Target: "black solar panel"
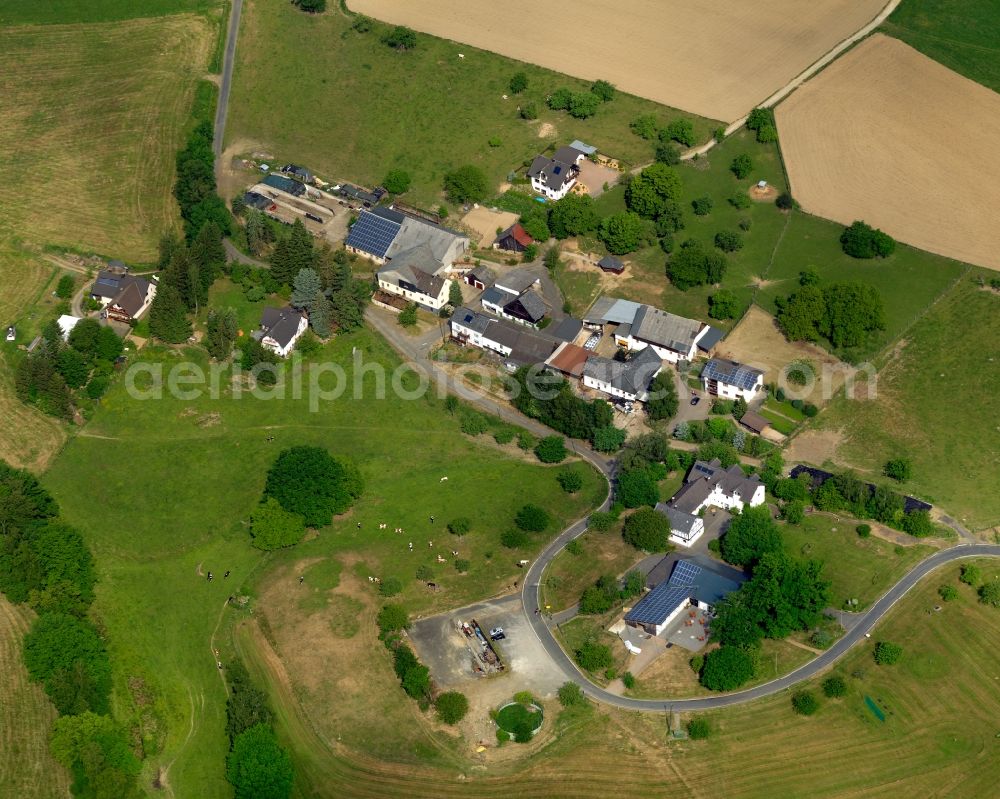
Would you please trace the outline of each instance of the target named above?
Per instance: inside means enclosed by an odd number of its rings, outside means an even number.
[[[351,246],[380,258],[384,257],[400,229],[400,224],[371,213],[364,213],[356,222],[346,240],[346,245]]]
[[[678,608],[690,599],[690,588],[686,586],[680,586],[662,583],[648,593],[627,615],[625,619],[642,623],[660,624]]]
[[[753,388],[760,376],[760,372],[742,364],[725,364],[713,359],[707,363],[702,373],[702,378],[706,380],[716,380],[736,387],[742,390],[749,390]]]
[[[713,475],[715,470],[699,462],[693,466],[693,470],[706,476],[710,476]]]

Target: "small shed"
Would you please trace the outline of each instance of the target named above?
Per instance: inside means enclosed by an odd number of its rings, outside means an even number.
[[[466,283],[480,290],[485,290],[488,285],[493,283],[496,278],[495,272],[488,266],[481,264],[472,269],[465,275],[464,279]]]
[[[607,255],[598,261],[598,265],[604,272],[609,273],[620,274],[624,271],[625,265],[621,260],[611,255]]]
[[[762,434],[765,430],[771,426],[770,421],[760,414],[756,412],[748,410],[744,414],[739,420],[740,424],[756,434]]]
[[[514,252],[524,252],[534,241],[533,237],[524,229],[520,223],[516,223],[506,230],[499,234],[494,244],[494,248]]]

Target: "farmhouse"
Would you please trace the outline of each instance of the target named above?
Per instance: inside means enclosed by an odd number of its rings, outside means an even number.
[[[252,190],[244,192],[243,199],[244,203],[247,207],[262,211],[271,209],[274,205],[273,200],[262,194]]]
[[[507,368],[543,363],[550,357],[560,343],[550,336],[493,316],[475,311],[465,307],[459,307],[450,320],[451,336],[459,343],[468,344],[503,355]]]
[[[723,468],[718,458],[711,461],[696,461],[689,473],[684,484],[666,505],[685,514],[696,515],[706,507],[716,507],[726,510],[741,510],[746,506],[755,507],[765,503],[765,487],[757,474],[747,477],[738,465],[730,466],[727,470]]]
[[[646,401],[650,383],[662,368],[662,361],[654,348],[650,347],[642,350],[624,362],[599,356],[589,356],[583,368],[583,381],[584,385],[612,396],[630,401]]]
[[[140,317],[150,305],[156,293],[156,284],[144,278],[130,275],[123,271],[109,269],[100,271],[91,289],[91,298],[101,303],[104,308],[102,316],[124,322],[129,322]]]
[[[264,307],[259,332],[261,345],[282,357],[287,357],[294,347],[295,343],[307,329],[307,321],[305,316],[300,312],[288,307],[282,308]]]
[[[700,345],[713,328],[699,321],[687,319],[647,305],[601,295],[584,317],[585,326],[595,330],[602,330],[607,325],[613,325],[615,341],[618,346],[630,351],[637,351],[650,346],[664,360],[673,364],[694,359],[701,349]]]
[[[721,599],[739,588],[737,582],[720,573],[687,559],[679,559],[674,563],[670,578],[658,584],[638,602],[625,616],[625,623],[632,627],[641,629],[651,635],[660,636],[687,608],[694,606],[703,611],[711,612]]]
[[[520,253],[525,251],[529,245],[534,244],[534,240],[522,226],[519,221],[499,234],[493,246],[495,250],[497,249]]]
[[[397,295],[431,310],[437,311],[447,302],[449,291],[450,281],[433,273],[441,268],[428,244],[424,243],[400,253],[377,271],[378,286],[386,292]]]
[[[742,398],[749,403],[763,391],[763,372],[735,361],[717,358],[713,358],[707,362],[702,371],[701,380],[705,390],[710,395],[731,399]]]
[[[543,155],[536,156],[529,168],[527,174],[533,190],[552,200],[563,199],[576,183],[579,175],[579,164],[586,157],[586,153],[571,146],[565,146],[558,149],[551,158]]]
[[[485,310],[516,322],[534,326],[538,324],[548,311],[542,297],[533,290],[541,282],[537,276],[526,270],[516,270],[497,279],[495,283],[483,293],[480,300]]]

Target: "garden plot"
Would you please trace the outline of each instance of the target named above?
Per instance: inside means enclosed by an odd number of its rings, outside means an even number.
[[[507,0],[501,14],[493,4],[440,0],[350,0],[350,9],[376,18],[468,44],[585,79],[606,79],[632,94],[714,119],[735,120],[772,94],[838,44],[873,19],[885,4],[880,0],[715,0],[701,0],[681,5],[653,0],[626,0],[615,5],[604,0],[554,0],[541,4],[527,0]]]
[[[808,212],[847,224],[860,218],[907,243],[932,252],[1000,270],[1000,231],[995,210],[1000,203],[1000,164],[994,154],[1000,136],[1000,96],[934,62],[902,42],[878,34],[865,41],[795,93],[776,109],[777,121],[793,195]]]

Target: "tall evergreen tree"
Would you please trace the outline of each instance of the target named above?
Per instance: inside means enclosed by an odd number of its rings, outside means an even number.
[[[321,291],[316,294],[309,317],[309,321],[316,335],[322,338],[327,338],[331,333],[331,323],[333,320],[333,308],[330,301]]]
[[[187,340],[192,334],[192,326],[187,317],[185,304],[177,288],[169,283],[161,283],[149,311],[149,323],[151,335],[162,341],[170,343],[181,343]]]
[[[317,272],[311,268],[305,268],[300,270],[294,279],[291,303],[295,307],[311,311],[317,296],[323,292],[320,278]]]
[[[222,233],[215,221],[210,221],[203,226],[192,244],[190,250],[191,257],[198,265],[201,290],[200,297],[202,302],[207,301],[208,291],[211,286],[226,263],[226,254],[222,238]]]
[[[180,245],[174,252],[169,265],[162,276],[158,293],[164,285],[172,286],[178,293],[184,306],[188,309],[193,309],[197,301],[197,287],[201,287],[196,266],[192,270],[192,260],[186,247]]]
[[[332,320],[340,332],[347,332],[359,328],[363,323],[363,304],[355,292],[349,286],[331,295],[330,300],[332,311]]]
[[[348,253],[344,250],[340,250],[335,252],[333,257],[334,265],[333,273],[327,283],[328,293],[332,294],[340,291],[349,285],[353,279],[350,264],[350,259]]]
[[[211,356],[217,360],[224,360],[231,354],[238,331],[238,323],[235,311],[230,308],[222,311],[210,310],[207,320],[206,346]]]
[[[270,240],[270,235],[271,229],[267,224],[263,215],[259,210],[253,209],[247,211],[245,228],[248,247],[253,254],[258,255],[262,252],[264,247]]]
[[[178,236],[171,232],[166,232],[161,237],[159,244],[159,251],[158,266],[159,270],[163,270],[168,267],[176,250],[184,245]]]
[[[282,285],[292,286],[296,276],[301,269],[312,267],[314,258],[314,249],[312,237],[303,224],[298,218],[293,225],[289,234],[286,238],[279,242],[272,260],[272,273],[275,279]]]

